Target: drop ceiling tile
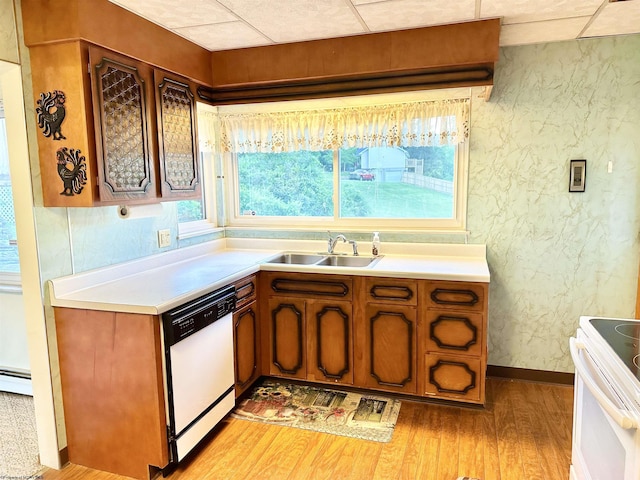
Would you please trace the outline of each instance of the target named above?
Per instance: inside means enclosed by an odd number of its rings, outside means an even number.
[[[234,15],[214,0],[182,0],[177,7],[175,0],[109,0],[113,3],[131,11],[136,14],[167,28],[175,28],[233,21],[239,20]]]
[[[537,0],[533,1],[529,0],[481,0],[480,14],[482,18],[487,18],[499,16],[503,18],[503,25],[517,23],[523,23],[565,18],[586,16],[593,15],[604,1],[602,0]]]
[[[324,0],[320,2],[316,0],[218,0],[224,5],[235,12],[238,16],[275,42],[287,42],[336,37],[363,33],[366,31],[345,0]]]
[[[509,46],[558,41],[576,39],[591,17],[574,18],[544,21],[539,22],[505,25],[501,26],[500,43],[501,46]]]
[[[627,34],[640,33],[640,0],[608,3],[605,7],[596,17],[592,23],[587,29],[582,36],[587,37],[602,36],[618,34]]]
[[[174,29],[176,33],[211,51],[250,47],[266,45],[272,43],[271,41],[242,22],[231,22]]]
[[[371,31],[400,30],[425,26],[461,22],[475,19],[475,0],[458,0],[450,3],[419,0],[396,0],[392,1],[359,4],[355,7]]]

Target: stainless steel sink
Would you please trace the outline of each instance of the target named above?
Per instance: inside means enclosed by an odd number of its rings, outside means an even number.
[[[304,265],[308,265],[315,264],[319,261],[324,259],[326,257],[323,255],[316,254],[296,253],[285,253],[267,262],[268,263],[295,264]]]
[[[265,263],[280,264],[329,266],[342,267],[353,267],[362,268],[374,265],[382,257],[364,256],[358,256],[336,255],[290,252],[286,252]]]
[[[359,256],[341,256],[331,255],[316,263],[316,265],[329,266],[354,267],[367,267],[373,264],[380,259],[379,257]]]

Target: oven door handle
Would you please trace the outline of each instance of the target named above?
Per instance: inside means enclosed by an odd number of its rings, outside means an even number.
[[[596,399],[600,405],[617,424],[622,428],[626,430],[634,429],[638,429],[638,421],[627,412],[618,408],[611,400],[598,386],[589,373],[586,365],[584,361],[580,356],[578,350],[585,350],[585,346],[583,342],[578,341],[572,337],[570,339],[570,351],[574,364],[577,373],[581,378],[586,386]]]

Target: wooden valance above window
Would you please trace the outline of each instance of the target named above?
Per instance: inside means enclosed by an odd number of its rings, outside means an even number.
[[[426,89],[493,85],[494,66],[499,54],[500,19],[491,19],[456,24],[286,44],[212,52],[213,88],[201,87],[198,92],[203,101],[216,105],[330,97]]]

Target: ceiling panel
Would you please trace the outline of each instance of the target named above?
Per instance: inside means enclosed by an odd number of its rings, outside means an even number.
[[[238,16],[275,42],[289,42],[351,35],[365,32],[364,28],[345,0],[236,0],[218,0],[224,5],[235,12]]]
[[[242,22],[241,21],[189,27],[174,29],[176,33],[209,50],[220,50],[260,46],[274,43],[259,32]]]
[[[521,23],[582,16],[593,15],[602,4],[603,0],[524,0],[482,0],[480,13],[483,18],[496,17],[503,17],[503,24]]]
[[[574,39],[577,37],[589,21],[590,17],[580,17],[578,18],[573,18],[527,23],[504,25],[501,27],[500,40],[500,46],[510,46],[559,41]]]
[[[414,0],[395,0],[371,3],[362,3],[354,2],[357,10],[371,31],[399,30],[403,29],[473,20],[475,16],[475,0],[457,0],[453,2]]]
[[[181,27],[234,21],[238,20],[236,16],[221,5],[215,0],[182,0],[177,6],[175,2],[164,0],[110,0],[113,2],[129,10],[169,29]]]
[[[583,34],[584,37],[624,34],[640,33],[640,0],[627,1],[611,3],[607,4]]]

